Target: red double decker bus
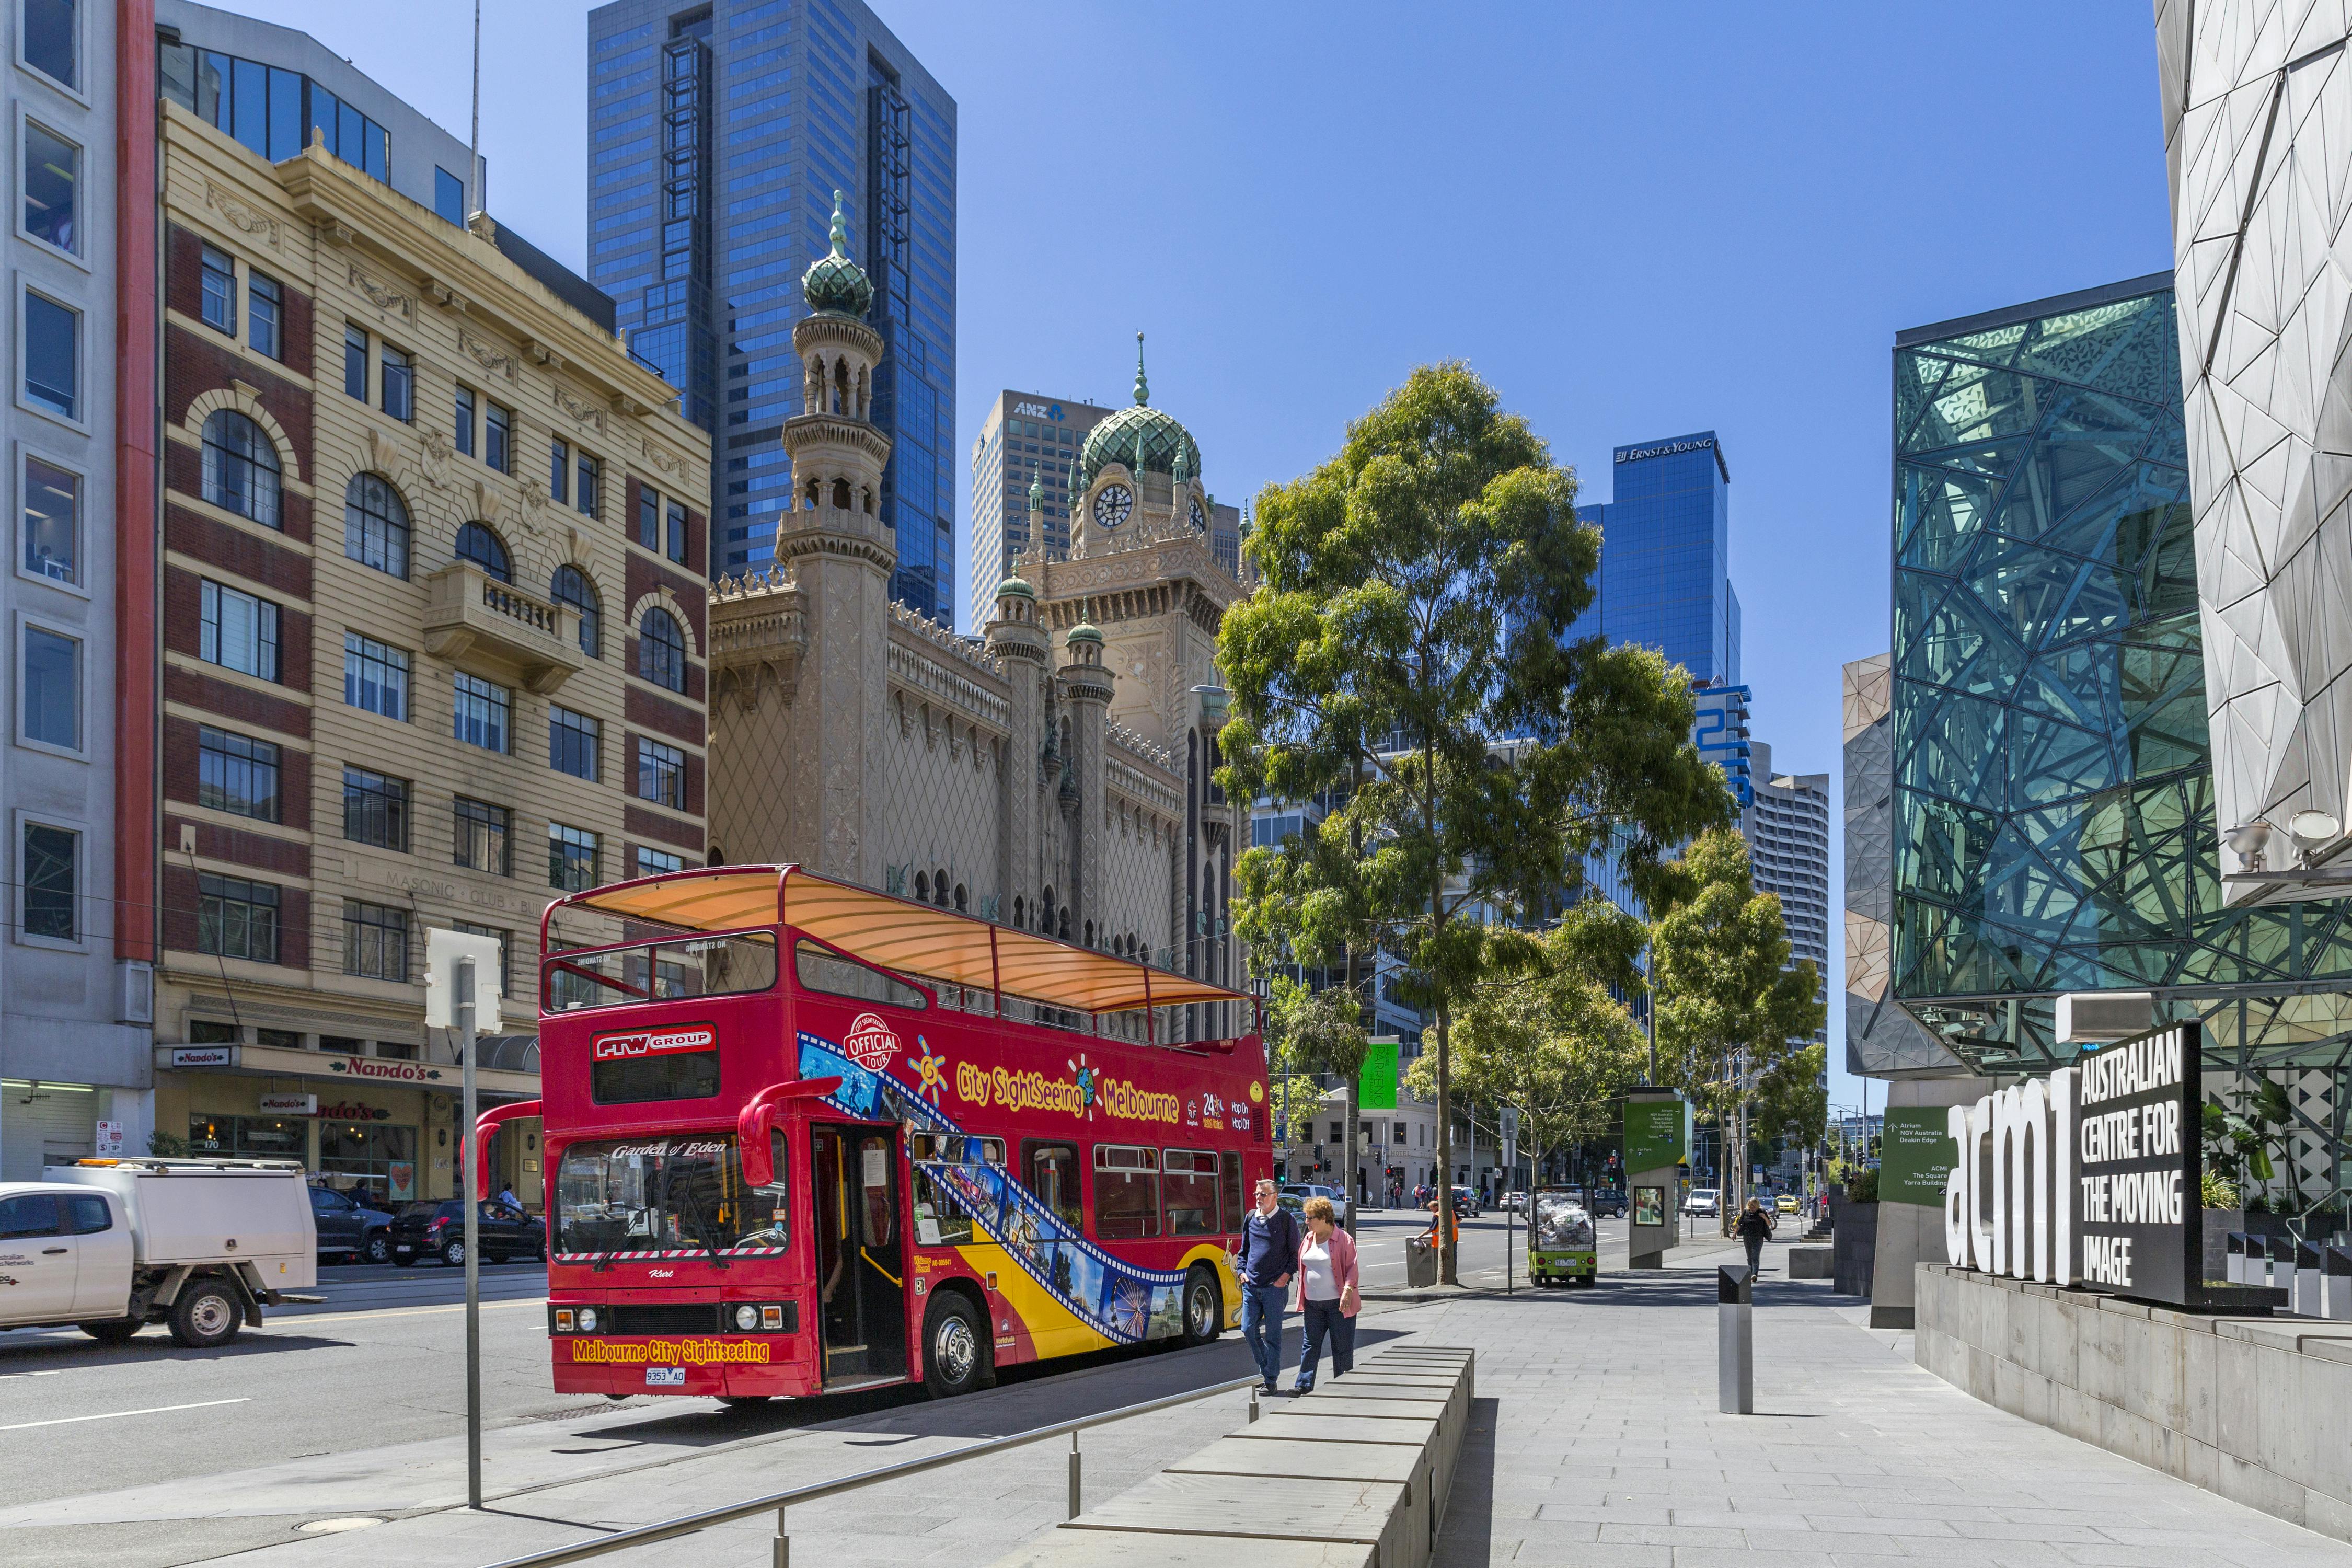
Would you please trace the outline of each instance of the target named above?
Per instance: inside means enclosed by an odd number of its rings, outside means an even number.
[[[1240,1297],[1227,1260],[1254,1180],[1272,1171],[1265,1060],[1250,997],[1150,966],[781,867],[729,867],[618,883],[551,903],[541,927],[541,1101],[487,1112],[484,1126],[521,1114],[543,1118],[553,1380],[560,1393],[703,1394],[737,1402],[919,1381],[940,1396],[986,1385],[1004,1365],[1151,1340],[1208,1341],[1234,1321]]]

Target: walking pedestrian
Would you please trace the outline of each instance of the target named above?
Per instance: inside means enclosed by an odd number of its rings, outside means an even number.
[[[1751,1279],[1759,1273],[1762,1247],[1774,1232],[1773,1217],[1763,1208],[1759,1198],[1749,1197],[1738,1222],[1735,1231],[1745,1246]]]
[[[1355,1318],[1360,1307],[1357,1248],[1352,1238],[1337,1225],[1335,1209],[1328,1200],[1318,1196],[1306,1203],[1307,1231],[1297,1257],[1297,1305],[1302,1316],[1304,1345],[1293,1392],[1301,1394],[1312,1391],[1324,1342],[1329,1339],[1334,1378],[1352,1372]]]
[[[1243,1291],[1241,1328],[1267,1394],[1278,1393],[1277,1377],[1282,1363],[1281,1326],[1286,1298],[1303,1240],[1297,1221],[1279,1205],[1276,1184],[1269,1179],[1259,1179],[1255,1189],[1255,1209],[1245,1220],[1234,1267]]]

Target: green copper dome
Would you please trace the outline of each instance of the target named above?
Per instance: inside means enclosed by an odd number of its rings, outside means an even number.
[[[1017,596],[1035,598],[1034,588],[1028,582],[1017,576],[1008,576],[1001,582],[996,594],[997,597]]]
[[[1150,406],[1142,355],[1143,333],[1138,332],[1139,360],[1134,405],[1109,416],[1089,432],[1079,457],[1080,490],[1091,487],[1106,464],[1121,463],[1137,474],[1147,471],[1167,474],[1178,484],[1201,475],[1201,457],[1195,441],[1182,425],[1167,414]]]
[[[1103,634],[1091,624],[1082,623],[1072,627],[1066,636],[1066,645],[1085,642],[1100,645],[1104,642]]]
[[[843,193],[836,189],[831,227],[831,251],[809,266],[802,283],[805,300],[813,310],[864,318],[872,305],[873,289],[869,279],[847,254],[847,236]]]

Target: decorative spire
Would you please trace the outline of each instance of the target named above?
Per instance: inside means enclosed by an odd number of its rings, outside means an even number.
[[[847,259],[848,235],[845,209],[845,197],[842,190],[836,189],[833,192],[834,205],[830,226],[831,255]]]
[[[1149,405],[1149,387],[1145,371],[1143,347],[1145,334],[1139,330],[1137,334],[1138,345],[1138,370],[1134,388],[1135,403],[1139,405]]]
[[[1044,493],[1041,476],[1034,477],[1028,493],[1028,510],[1033,515],[1041,513],[1044,506]]]
[[[1179,444],[1172,463],[1172,479],[1175,489],[1181,490],[1190,478],[1185,450]]]
[[[831,228],[831,251],[812,263],[803,278],[803,292],[812,310],[863,318],[870,309],[873,294],[872,283],[850,256],[844,193],[835,189]]]

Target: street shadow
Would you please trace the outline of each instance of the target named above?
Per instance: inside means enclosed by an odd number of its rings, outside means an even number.
[[[100,1347],[96,1342],[78,1338],[0,1343],[0,1375],[19,1374],[40,1363],[68,1363],[79,1367],[146,1364],[155,1360],[219,1362],[320,1348],[353,1348],[354,1341],[320,1334],[286,1333],[270,1325],[267,1333],[241,1336],[226,1345],[203,1350],[180,1346],[161,1328],[152,1328],[125,1345]]]
[[[1435,1552],[1432,1557],[1433,1568],[1486,1568],[1492,1549],[1494,1517],[1494,1482],[1498,1400],[1480,1397],[1471,1401],[1468,1427],[1457,1462]]]

